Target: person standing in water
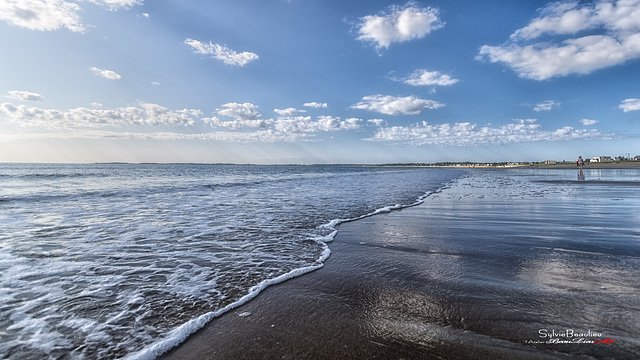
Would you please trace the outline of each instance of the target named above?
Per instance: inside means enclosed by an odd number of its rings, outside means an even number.
[[[581,156],[579,156],[577,162],[577,166],[580,170],[581,172],[584,164],[584,162]]]

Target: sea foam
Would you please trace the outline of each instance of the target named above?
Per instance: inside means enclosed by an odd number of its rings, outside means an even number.
[[[319,269],[330,255],[328,244],[335,238],[340,223],[417,204],[429,193],[439,189],[464,172],[427,169],[324,166],[129,165],[125,164],[67,165],[0,164],[0,199],[12,199],[0,203],[0,295],[2,326],[7,330],[0,334],[0,359],[73,357],[79,359],[123,358],[150,358],[176,345],[213,318],[243,304],[268,286]]]

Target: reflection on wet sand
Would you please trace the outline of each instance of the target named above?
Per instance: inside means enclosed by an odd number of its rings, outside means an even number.
[[[370,322],[382,334],[431,346],[435,343],[468,343],[470,338],[479,346],[505,349],[501,342],[526,343],[536,348],[554,350],[573,356],[636,356],[640,331],[637,319],[640,314],[639,286],[636,280],[640,274],[640,250],[636,244],[640,229],[637,222],[639,199],[633,182],[610,179],[600,185],[577,189],[570,183],[552,180],[541,187],[515,178],[488,174],[469,178],[459,186],[431,197],[423,207],[411,211],[415,218],[411,225],[423,220],[422,231],[428,234],[418,246],[431,249],[433,256],[411,259],[411,263],[431,270],[417,271],[416,265],[406,266],[405,279],[421,274],[422,286],[415,285],[378,294],[373,306],[378,311],[370,311]],[[575,344],[539,343],[541,329],[559,327],[581,335],[597,328],[598,334],[619,339],[615,349],[579,346]],[[627,194],[625,204],[611,205],[611,194]],[[399,216],[410,229],[409,215]],[[403,262],[387,254],[387,259],[393,263]],[[584,196],[590,200],[585,203],[573,201]],[[404,238],[402,232],[396,229],[394,238]]]

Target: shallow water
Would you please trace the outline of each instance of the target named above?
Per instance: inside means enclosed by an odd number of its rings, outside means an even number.
[[[586,170],[577,181],[578,172],[571,170],[535,170],[527,169],[502,172],[478,172],[444,192],[435,194],[419,210],[434,223],[425,230],[440,234],[425,244],[430,250],[452,254],[447,260],[428,266],[432,274],[435,269],[450,276],[438,276],[436,281],[446,294],[447,302],[459,305],[448,307],[449,321],[444,322],[456,328],[488,336],[482,341],[489,346],[501,347],[498,340],[573,356],[592,356],[598,358],[637,358],[640,354],[640,287],[637,280],[640,274],[640,170]],[[613,343],[598,343],[608,339],[614,339]]]
[[[326,244],[336,234],[333,226],[343,220],[413,204],[465,173],[459,170],[338,166],[274,166],[119,164],[74,165],[0,164],[0,292],[0,358],[16,359],[41,358],[116,358],[134,354],[143,357],[154,353],[148,349],[177,343],[213,316],[255,296],[264,286],[320,267],[329,254]]]

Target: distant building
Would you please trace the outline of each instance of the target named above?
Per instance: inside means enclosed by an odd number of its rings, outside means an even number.
[[[591,159],[591,162],[609,162],[613,161],[611,157],[612,156],[599,156]]]
[[[634,157],[633,160],[636,161],[640,161],[640,155],[638,155]]]
[[[544,164],[549,165],[553,165],[557,163],[557,161],[555,160],[546,160],[545,159]]]

